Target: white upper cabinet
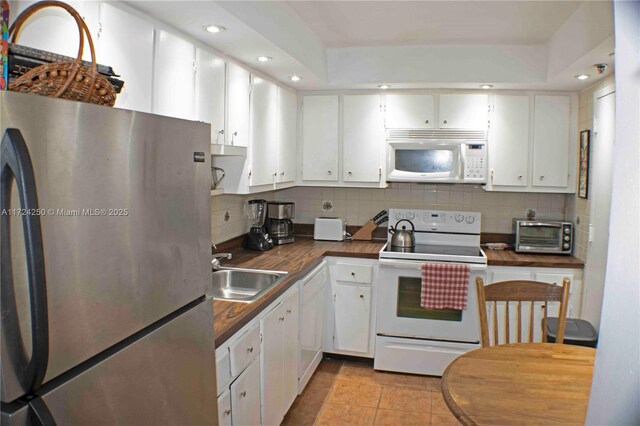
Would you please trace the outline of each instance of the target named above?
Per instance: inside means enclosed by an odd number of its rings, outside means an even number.
[[[196,48],[196,55],[195,111],[197,120],[211,124],[211,143],[224,144],[225,111],[225,81],[226,65],[223,59],[201,48]]]
[[[339,110],[338,96],[331,95],[329,96],[305,96],[303,100],[303,108],[302,179],[310,181],[338,181],[338,164]]]
[[[492,185],[514,186],[518,187],[527,186],[528,182],[529,123],[530,117],[529,104],[530,100],[529,96],[513,95],[495,95],[494,100],[494,107],[492,113],[491,126],[489,130],[489,174]]]
[[[393,94],[385,95],[386,99],[385,128],[409,128],[413,129],[426,128],[435,128],[435,114],[434,95]]]
[[[34,16],[28,19],[23,25],[18,38],[18,44],[72,57],[77,58],[79,42],[79,34],[77,25],[74,19],[68,12],[61,8],[47,8],[37,12]],[[65,1],[77,10],[87,25],[95,44],[99,34],[99,9],[102,4],[95,1]],[[9,1],[10,15],[10,25],[28,7],[38,2],[33,0]],[[86,41],[84,47],[83,60],[91,61],[90,49]],[[111,65],[105,62],[98,52],[97,62],[102,64]]]
[[[384,142],[384,130],[381,109],[380,95],[357,95],[343,97],[343,182],[380,182],[382,169],[382,160],[381,155]]]
[[[98,59],[100,63],[111,66],[125,83],[121,93],[117,95],[115,107],[145,112],[151,112],[153,61],[154,37],[154,28],[152,24],[105,2],[99,3],[101,31],[98,33],[97,42]]]
[[[296,168],[297,158],[296,154],[297,146],[297,95],[289,91],[278,86],[278,146],[277,151],[278,155],[277,164],[277,182],[291,182],[296,180]]]
[[[439,123],[438,127],[442,128],[483,130],[487,128],[488,120],[488,95],[482,94],[441,94],[439,97]]]
[[[227,125],[225,133],[226,143],[231,145],[248,147],[249,142],[249,137],[250,121],[249,117],[250,103],[250,75],[248,71],[232,63],[229,62],[227,76]]]
[[[195,119],[195,46],[187,41],[165,31],[156,30],[155,51],[154,76],[153,105],[152,113],[186,119]]]
[[[534,97],[534,121],[533,178],[532,185],[536,187],[567,187],[570,179],[569,172],[569,146],[571,142],[570,133],[570,111],[571,105],[569,96],[557,96],[539,95]]]
[[[277,158],[278,92],[276,85],[259,77],[253,77],[251,104],[251,126],[250,137],[251,141],[250,148],[251,165],[250,174],[250,185],[255,186],[275,183],[277,166],[276,162]]]

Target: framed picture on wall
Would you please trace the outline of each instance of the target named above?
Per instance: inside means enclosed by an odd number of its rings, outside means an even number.
[[[578,188],[578,196],[581,198],[588,199],[589,170],[590,130],[585,130],[580,132],[579,147],[579,165]]]

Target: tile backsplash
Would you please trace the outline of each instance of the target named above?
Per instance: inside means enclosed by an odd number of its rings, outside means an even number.
[[[255,198],[264,198],[268,200],[291,201],[296,204],[296,214],[295,223],[313,223],[316,216],[344,217],[349,225],[362,225],[383,209],[396,208],[406,208],[440,210],[479,211],[482,215],[482,232],[512,233],[512,218],[517,217],[525,217],[527,209],[535,209],[537,218],[565,219],[567,195],[561,194],[484,192],[478,185],[391,183],[387,189],[311,187],[295,187],[277,191],[245,196],[225,195],[212,198],[212,239],[214,243],[221,242],[242,234],[248,230],[249,224],[243,213],[243,205],[247,200]],[[323,205],[331,201],[332,211],[323,210]],[[229,220],[225,222],[224,215],[227,210],[230,214]]]

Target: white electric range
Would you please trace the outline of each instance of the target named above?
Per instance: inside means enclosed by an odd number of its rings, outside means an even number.
[[[479,276],[485,279],[487,258],[480,246],[481,214],[476,212],[436,211],[405,209],[390,209],[388,227],[395,227],[398,221],[404,219],[411,221],[415,228],[416,247],[411,249],[392,247],[390,232],[387,243],[380,252],[376,338],[374,368],[379,370],[394,371],[418,374],[441,375],[448,364],[461,354],[480,347],[480,331],[475,280]],[[466,310],[425,309],[420,307],[421,267],[424,262],[468,264],[470,269]]]

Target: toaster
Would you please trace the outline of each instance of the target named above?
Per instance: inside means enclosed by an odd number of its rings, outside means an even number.
[[[343,241],[346,233],[346,225],[344,219],[338,218],[319,217],[315,219],[314,230],[314,240]]]

